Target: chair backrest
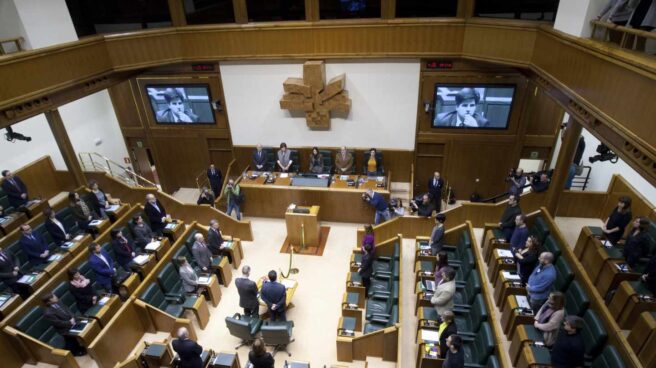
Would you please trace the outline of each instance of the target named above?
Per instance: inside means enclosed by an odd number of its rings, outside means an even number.
[[[603,323],[594,310],[588,308],[583,317],[583,327],[581,332],[583,340],[585,342],[586,354],[592,357],[596,357],[601,351],[607,340],[608,336]]]
[[[15,208],[9,203],[8,197],[5,193],[0,190],[0,206],[2,206],[6,215],[10,214],[14,212],[15,212]]]
[[[250,340],[255,336],[251,334],[251,327],[249,321],[243,318],[239,319],[229,316],[225,318],[226,325],[231,335],[242,339],[243,340]]]
[[[34,306],[17,322],[16,327],[17,329],[38,340],[58,348],[64,348],[64,341],[62,336],[58,334],[52,325],[44,317],[42,309],[38,306]]]
[[[77,307],[77,302],[70,290],[70,283],[66,281],[63,281],[55,287],[52,291],[57,297],[61,303],[67,307],[75,314],[79,314],[79,310]]]
[[[461,259],[460,260],[462,261],[460,266],[460,270],[462,273],[463,280],[466,280],[469,276],[472,269],[474,269],[475,265],[475,258],[473,254],[472,248],[468,248],[464,253]]]
[[[285,322],[267,323],[262,325],[260,331],[265,344],[270,345],[281,345],[288,344],[291,340],[293,323],[289,321]]]
[[[472,243],[469,231],[464,230],[462,233],[459,240],[463,245],[463,246],[470,247]]]
[[[553,253],[554,257],[554,261],[558,260],[561,254],[561,251],[560,246],[552,235],[548,235],[545,240],[543,248],[546,251]]]
[[[656,221],[650,221],[650,222],[647,233],[648,245],[648,254],[649,256],[656,255]]]
[[[166,264],[157,276],[157,279],[159,284],[165,293],[183,293],[183,288],[181,279],[178,273],[173,264],[170,262]]]
[[[564,257],[560,257],[555,263],[555,267],[557,276],[555,282],[555,288],[561,292],[567,289],[570,283],[574,279],[574,274],[568,262]]]
[[[165,311],[168,304],[162,291],[156,283],[152,282],[142,293],[139,297],[139,299],[163,311]]]
[[[541,244],[545,244],[544,243],[547,237],[550,233],[549,227],[547,223],[542,216],[537,216],[533,225],[530,229],[530,234],[537,237]]]
[[[474,331],[477,331],[481,323],[488,320],[488,312],[485,303],[484,298],[482,294],[477,294],[475,298],[471,313],[468,314],[471,319],[472,323],[471,324]]]
[[[195,241],[195,235],[200,232],[199,231],[194,229],[194,230],[191,231],[185,240],[185,245],[190,252],[192,251],[193,245]]]
[[[289,169],[290,172],[298,172],[299,170],[299,158],[298,151],[296,150],[289,150],[290,152],[290,160],[294,161],[292,163],[292,164]]]
[[[611,345],[607,345],[604,349],[602,353],[597,358],[592,361],[592,367],[599,368],[624,368],[625,366],[624,362],[621,356],[615,347]]]
[[[330,150],[321,150],[319,151],[322,157],[323,161],[323,173],[331,173],[333,164],[332,153]]]
[[[590,298],[581,285],[578,280],[574,280],[570,285],[565,293],[565,307],[567,314],[572,315],[583,316],[585,312],[588,308],[590,304]]]
[[[71,234],[75,234],[81,231],[80,230],[74,217],[71,208],[67,206],[57,212],[56,217],[61,221],[64,226]]]
[[[496,356],[497,355],[490,355],[488,358],[488,360],[485,366],[485,368],[500,368],[501,366]]]
[[[476,335],[472,347],[472,358],[474,363],[482,365],[494,351],[495,343],[494,335],[489,323],[487,322],[483,322],[479,331]]]

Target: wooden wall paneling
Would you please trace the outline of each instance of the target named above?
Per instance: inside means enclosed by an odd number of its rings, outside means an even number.
[[[582,128],[581,124],[576,121],[573,117],[570,117],[567,128],[558,156],[547,194],[548,194],[548,199],[545,207],[552,213],[556,213],[560,196],[564,190],[565,185],[568,175],[578,143]]]
[[[61,185],[57,178],[56,172],[50,156],[44,156],[21,168],[6,168],[13,171],[15,175],[19,176],[27,186],[30,197],[40,197],[47,200],[63,191],[69,191],[75,189],[76,186]]]
[[[471,18],[467,20],[467,25],[463,47],[463,57],[469,57],[477,59],[484,59],[510,63],[517,65],[526,65],[531,60],[537,35],[537,29],[532,27],[524,27],[520,29],[510,26],[510,22],[506,20],[495,20],[480,18]],[[492,33],[490,29],[496,29]]]
[[[530,81],[527,92],[531,103],[531,106],[526,115],[522,120],[527,126],[526,134],[534,136],[553,136],[558,134],[560,125],[564,114],[564,109],[538,85],[534,81]]]
[[[130,79],[109,88],[108,90],[116,116],[120,126],[123,128],[128,128],[132,127],[139,128],[143,128],[144,124],[144,118],[139,108],[142,104],[137,99],[134,92],[131,79]]]
[[[475,0],[458,0],[457,15],[457,17],[462,18],[470,18],[474,16]]]
[[[394,19],[396,16],[396,2],[399,1],[403,1],[401,0],[381,0],[381,18],[384,19]]]
[[[306,20],[311,22],[315,21],[319,21],[320,17],[319,12],[320,7],[319,6],[319,0],[305,0],[305,4]]]
[[[207,142],[200,137],[172,137],[152,137],[151,140],[156,158],[155,163],[162,188],[166,192],[172,193],[182,187],[192,188],[196,187],[195,177],[209,166],[208,150],[206,146]]]

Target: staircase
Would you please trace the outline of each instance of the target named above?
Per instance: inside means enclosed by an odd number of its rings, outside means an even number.
[[[130,168],[117,163],[106,157],[94,152],[82,152],[77,155],[83,171],[99,172],[103,172],[129,186],[133,187],[150,188],[155,187],[161,190],[160,186],[137,174]]]

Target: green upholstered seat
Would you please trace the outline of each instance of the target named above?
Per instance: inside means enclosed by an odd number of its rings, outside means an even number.
[[[489,356],[494,352],[495,344],[494,334],[490,325],[488,322],[483,322],[475,338],[471,341],[466,340],[463,346],[464,354],[466,363],[485,364]]]
[[[583,316],[585,312],[588,308],[590,304],[590,298],[581,285],[576,279],[570,285],[565,293],[565,308],[568,315],[572,315]]]
[[[333,162],[332,156],[332,152],[328,150],[321,150],[319,151],[322,157],[323,163],[323,173],[328,174],[332,172]]]
[[[550,233],[549,227],[547,223],[542,216],[537,216],[532,227],[529,230],[530,234],[537,237],[541,244],[544,244],[545,240]]]
[[[608,338],[607,332],[603,323],[594,310],[588,309],[583,316],[583,327],[581,331],[581,335],[585,343],[586,353],[586,360],[590,360],[593,359],[600,354]]]
[[[561,245],[558,244],[556,240],[552,235],[548,235],[544,243],[544,247],[545,251],[551,252],[554,256],[554,261],[558,260],[561,254]]]
[[[42,309],[39,307],[35,306],[26,313],[16,324],[17,329],[38,340],[56,348],[63,349],[65,346],[64,338],[56,332],[53,326],[44,317]]]
[[[557,276],[556,280],[554,285],[556,290],[562,291],[566,290],[569,286],[574,277],[574,274],[568,262],[564,257],[560,257],[555,263],[555,268]]]
[[[184,312],[184,308],[182,304],[173,304],[171,299],[166,297],[159,286],[153,282],[142,293],[138,298],[154,307],[159,309],[177,318],[182,316]]]
[[[471,272],[464,287],[458,286],[455,294],[454,295],[454,305],[462,307],[467,307],[472,305],[477,294],[479,294],[481,289],[481,281],[479,276],[477,272]]]
[[[463,311],[455,310],[456,317],[455,318],[457,329],[459,335],[469,335],[474,336],[478,331],[482,322],[488,320],[488,312],[485,303],[484,298],[482,294],[477,294],[471,309],[468,311]]]
[[[592,361],[592,367],[597,368],[624,368],[625,364],[621,356],[615,347],[611,345],[607,345],[599,356]]]

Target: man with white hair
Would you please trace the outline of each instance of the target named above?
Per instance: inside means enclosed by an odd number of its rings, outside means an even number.
[[[173,341],[172,344],[174,350],[178,355],[179,359],[178,368],[203,368],[203,363],[201,357],[203,350],[202,346],[190,339],[188,330],[184,327],[180,327],[177,332],[178,339]]]
[[[157,234],[161,235],[164,228],[167,215],[166,211],[163,205],[156,199],[155,195],[151,194],[146,194],[146,203],[144,207],[144,210],[149,220],[152,231]]]
[[[528,293],[528,297],[531,308],[536,314],[547,300],[549,295],[553,288],[554,283],[556,279],[556,273],[555,268],[553,265],[554,255],[550,252],[542,252],[539,257],[539,265],[537,266],[529,277],[526,289]]]
[[[208,272],[210,269],[212,261],[212,254],[207,244],[204,239],[204,236],[200,233],[196,233],[194,237],[195,241],[192,247],[192,253],[196,262],[199,266],[203,272]]]

